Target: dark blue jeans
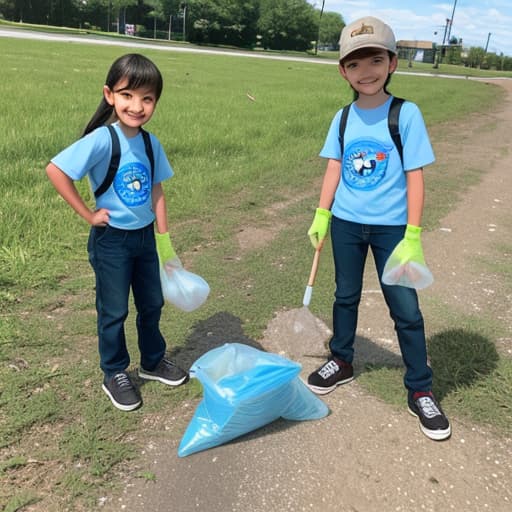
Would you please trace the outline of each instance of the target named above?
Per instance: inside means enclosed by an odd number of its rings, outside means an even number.
[[[414,289],[401,286],[390,286],[382,284],[381,278],[386,261],[395,247],[403,238],[405,226],[364,225],[342,220],[333,216],[331,226],[331,235],[335,267],[336,288],[333,309],[333,335],[329,344],[332,354],[338,358],[351,363],[354,356],[354,345],[358,316],[358,308],[361,298],[364,268],[369,247],[372,251],[382,291],[395,327],[406,371],[403,382],[409,391],[430,391],[432,384],[432,371],[427,362],[427,356],[423,317],[419,308],[417,293]]]
[[[97,323],[99,343],[100,367],[107,376],[126,369],[130,363],[130,358],[126,344],[124,325],[129,309],[129,294],[131,288],[137,312],[136,323],[141,366],[148,370],[153,370],[165,354],[166,343],[159,329],[160,316],[164,302],[160,284],[158,256],[156,250],[153,224],[144,228],[135,230],[124,230],[111,227],[91,227],[88,243],[89,260],[96,274],[96,295]]]

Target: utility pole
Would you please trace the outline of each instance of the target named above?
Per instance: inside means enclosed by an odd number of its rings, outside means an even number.
[[[182,41],[185,42],[186,40],[186,18],[187,4],[185,3],[181,3],[181,5],[180,5],[183,10],[183,18],[182,37]]]
[[[454,2],[451,19],[450,21],[448,33],[447,41],[448,45],[450,41],[451,30],[453,23],[455,11],[457,3],[457,0],[454,1]]]
[[[446,23],[444,32],[442,45],[444,46],[446,42],[447,31],[450,24],[450,19],[446,19]]]
[[[448,29],[451,20],[447,18],[446,23],[444,27],[444,31],[442,43],[440,49],[437,49],[435,56],[435,61],[433,66],[434,70],[439,68],[439,64],[442,62],[442,58],[445,51],[446,38]]]
[[[485,49],[485,55],[487,52],[488,48],[491,35],[491,34],[489,31],[486,44]]]
[[[318,45],[320,37],[320,33],[321,21],[324,9],[325,1],[326,0],[323,0],[319,18],[319,21],[317,39],[315,45],[315,55],[317,55],[318,51]]]

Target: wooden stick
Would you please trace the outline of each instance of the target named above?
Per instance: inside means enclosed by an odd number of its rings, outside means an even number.
[[[311,270],[308,282],[308,286],[313,286],[314,284],[318,268],[320,255],[321,247],[320,245],[315,251]]]

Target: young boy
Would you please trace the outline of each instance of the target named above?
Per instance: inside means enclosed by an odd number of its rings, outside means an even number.
[[[363,274],[368,248],[371,248],[380,281],[387,260],[399,243],[406,244],[410,253],[422,254],[420,236],[424,197],[423,167],[434,162],[434,155],[420,110],[412,102],[404,102],[399,113],[399,129],[403,150],[403,159],[389,133],[388,114],[392,99],[386,88],[397,65],[395,36],[389,26],[374,17],[365,17],[346,26],[341,33],[339,71],[354,91],[355,100],[349,110],[344,136],[340,136],[341,109],[334,117],[320,155],[328,160],[318,206],[308,234],[314,246],[323,243],[331,222],[331,235],[335,269],[336,290],[333,311],[333,335],[329,344],[331,354],[327,362],[309,376],[308,385],[315,393],[324,394],[353,379],[353,360],[358,311],[362,288]],[[419,419],[421,431],[431,439],[442,440],[451,436],[450,423],[432,393],[432,371],[428,364],[423,318],[415,289],[398,285],[380,284],[395,327],[406,371],[404,381],[408,394],[408,410]]]

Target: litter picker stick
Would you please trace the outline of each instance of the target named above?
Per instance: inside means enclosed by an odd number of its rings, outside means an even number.
[[[318,268],[320,253],[322,247],[320,245],[316,248],[314,256],[311,270],[307,286],[304,294],[303,301],[303,306],[309,306],[311,300],[313,288]]]

